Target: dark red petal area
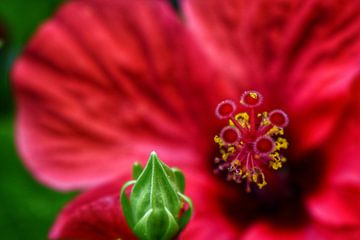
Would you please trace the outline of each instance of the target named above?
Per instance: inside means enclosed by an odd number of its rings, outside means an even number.
[[[360,63],[360,1],[352,1],[345,4],[340,0],[318,1],[286,0],[260,1],[246,0],[242,1],[234,0],[224,1],[210,0],[206,1],[198,0],[185,0],[182,5],[188,25],[192,29],[194,34],[205,48],[207,54],[217,68],[230,80],[234,81],[233,88],[238,87],[240,93],[245,87],[259,90],[267,99],[271,99],[273,107],[281,107],[289,114],[291,131],[297,144],[291,146],[298,151],[318,146],[328,139],[349,100],[349,94],[352,84],[359,79]]]
[[[156,150],[159,155],[171,162],[177,161],[182,164],[200,164],[200,161],[187,162],[187,159],[204,159],[194,156],[199,153],[206,141],[199,141],[200,136],[211,139],[212,135],[209,131],[210,119],[219,97],[213,94],[212,89],[222,89],[212,78],[211,69],[206,67],[206,63],[166,1],[124,0],[71,1],[63,6],[53,18],[40,27],[22,55],[16,62],[12,74],[17,104],[17,142],[19,150],[28,167],[41,181],[60,189],[68,189],[88,187],[112,178],[124,169],[129,169],[134,160],[145,161],[152,150]]]
[[[240,234],[242,229],[235,226],[224,212],[224,202],[221,202],[221,198],[229,194],[228,190],[229,190],[228,186],[218,182],[215,179],[211,174],[211,172],[199,171],[195,169],[183,169],[186,177],[186,194],[192,199],[194,206],[194,214],[191,220],[179,237],[180,240],[200,240],[217,239],[221,240],[234,239],[239,239]]]
[[[350,228],[346,227],[334,228],[310,219],[303,224],[297,225],[291,225],[291,223],[282,222],[282,224],[271,219],[266,220],[262,219],[251,219],[243,219],[244,222],[240,223],[233,218],[242,219],[241,212],[234,211],[230,212],[225,211],[228,198],[237,197],[232,194],[240,194],[227,184],[225,185],[214,180],[212,176],[208,175],[204,172],[200,172],[194,170],[185,170],[187,181],[186,192],[193,199],[195,210],[194,215],[189,224],[180,235],[179,239],[184,240],[203,240],[214,239],[227,240],[232,239],[257,240],[261,239],[268,240],[307,240],[320,239],[339,240],[344,239],[357,240],[360,235],[360,228]],[[236,204],[244,204],[241,201]],[[232,215],[231,219],[229,215]]]
[[[95,189],[83,194],[78,197],[64,208],[58,217],[49,235],[49,239],[74,239],[99,240],[120,239],[133,240],[137,239],[132,233],[125,221],[119,202],[119,191],[126,178],[122,178],[122,179],[100,186]]]

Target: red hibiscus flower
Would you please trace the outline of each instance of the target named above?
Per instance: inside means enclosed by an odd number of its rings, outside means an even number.
[[[297,1],[283,0],[261,1],[240,0],[216,1],[185,0],[181,2],[180,14],[176,15],[165,1],[84,0],[66,3],[54,17],[42,26],[15,64],[13,75],[18,110],[17,117],[17,144],[25,163],[39,180],[61,190],[95,187],[68,205],[59,216],[50,234],[52,238],[100,239],[133,238],[124,221],[118,202],[118,193],[123,183],[131,178],[128,173],[134,160],[146,160],[150,151],[155,150],[168,165],[181,167],[187,178],[186,192],[192,199],[196,209],[193,219],[181,235],[180,239],[358,239],[360,235],[360,159],[359,155],[360,85],[360,1],[350,1],[345,4],[340,0],[316,1]],[[225,99],[238,100],[243,92],[252,88],[263,95],[263,110],[281,109],[286,112],[290,121],[285,133],[289,146],[284,154],[288,160],[280,170],[266,172],[267,184],[262,190],[255,188],[248,194],[242,184],[226,181],[223,176],[213,174],[214,160],[220,151],[213,140],[225,124],[213,114],[217,104]]]

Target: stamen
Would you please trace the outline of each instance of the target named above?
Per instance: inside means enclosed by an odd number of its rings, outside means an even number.
[[[289,120],[286,113],[279,109],[271,111],[270,113],[264,112],[259,113],[254,110],[263,103],[263,96],[257,91],[245,91],[240,98],[240,104],[248,109],[247,111],[235,113],[236,107],[235,103],[230,100],[225,100],[219,103],[215,111],[216,116],[220,119],[228,119],[229,124],[223,128],[219,134],[213,137],[219,148],[219,156],[215,157],[216,168],[213,172],[227,171],[227,180],[239,183],[246,180],[246,190],[251,191],[251,183],[256,184],[261,190],[267,183],[262,168],[267,167],[276,170],[282,167],[286,159],[281,152],[288,147],[288,143],[285,138],[281,137],[284,133],[284,127],[288,126]]]

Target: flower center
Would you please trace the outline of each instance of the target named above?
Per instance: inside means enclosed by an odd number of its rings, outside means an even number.
[[[240,104],[245,111],[240,112],[236,112],[236,104],[231,100],[225,100],[219,103],[216,108],[215,113],[218,118],[227,120],[228,124],[213,138],[219,149],[219,154],[215,158],[216,167],[215,172],[226,171],[227,180],[241,183],[244,179],[246,182],[246,191],[250,192],[250,184],[254,183],[261,189],[267,184],[263,170],[265,167],[275,170],[281,168],[286,159],[281,152],[288,147],[288,143],[286,139],[281,136],[284,135],[284,128],[288,125],[289,121],[287,114],[279,108],[270,112],[257,112],[256,108],[260,106],[263,102],[263,97],[258,91],[245,91],[240,98]]]

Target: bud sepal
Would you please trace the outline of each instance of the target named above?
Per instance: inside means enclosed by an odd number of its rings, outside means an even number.
[[[171,239],[179,233],[184,228],[191,218],[193,207],[191,200],[184,195],[185,181],[184,176],[180,170],[175,168],[170,168],[160,161],[155,152],[152,152],[144,169],[136,162],[133,167],[133,178],[135,179],[125,183],[120,192],[120,200],[125,217],[128,224],[134,233],[142,240],[166,240]],[[125,192],[127,188],[133,184],[129,199]]]

